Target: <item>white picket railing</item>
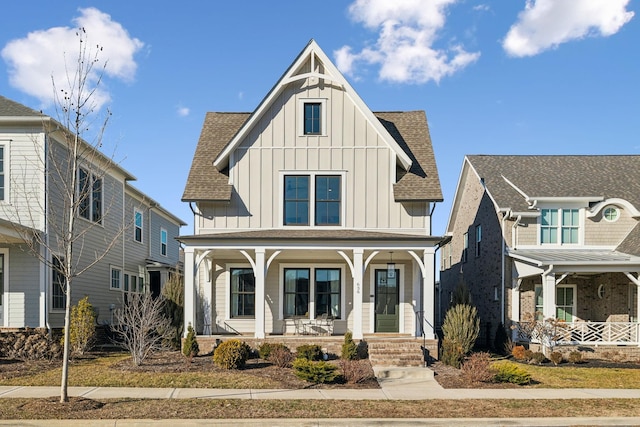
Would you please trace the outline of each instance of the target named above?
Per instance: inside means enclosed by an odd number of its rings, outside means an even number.
[[[536,327],[529,322],[516,323],[516,330],[519,339],[524,341],[552,343],[556,345],[640,345],[640,323],[636,322],[537,322]]]

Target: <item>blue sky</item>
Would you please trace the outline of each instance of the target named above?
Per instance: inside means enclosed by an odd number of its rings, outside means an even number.
[[[252,111],[312,37],[335,62],[373,111],[426,110],[445,199],[434,214],[434,235],[443,234],[464,154],[640,154],[640,47],[639,0],[416,0],[324,1],[319,3],[293,0],[175,1],[33,1],[4,3],[0,27],[0,94],[51,115],[51,76],[64,52],[77,53],[74,29],[84,25],[90,40],[104,46],[102,58],[109,60],[100,98],[113,114],[105,135],[105,149],[139,179],[133,184],[190,224],[181,233],[192,233],[192,217],[188,206],[180,200],[206,111]]]

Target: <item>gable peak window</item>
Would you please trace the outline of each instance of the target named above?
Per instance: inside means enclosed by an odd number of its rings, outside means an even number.
[[[327,115],[326,108],[327,106],[326,99],[318,98],[314,98],[310,99],[299,99],[299,136],[322,136],[326,135],[326,119]]]

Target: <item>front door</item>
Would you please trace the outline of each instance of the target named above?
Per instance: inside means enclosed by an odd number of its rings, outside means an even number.
[[[399,332],[399,290],[398,283],[400,283],[399,270],[376,269],[375,272],[375,332]],[[394,273],[388,274],[390,270]]]

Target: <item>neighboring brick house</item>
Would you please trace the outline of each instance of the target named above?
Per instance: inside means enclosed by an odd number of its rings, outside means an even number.
[[[185,325],[194,324],[199,334],[238,333],[261,338],[271,335],[294,334],[312,330],[325,318],[333,319],[331,334],[342,335],[349,329],[357,340],[368,334],[393,334],[434,339],[435,249],[441,238],[432,235],[430,215],[435,203],[443,199],[424,111],[372,113],[314,40],[310,41],[253,113],[207,113],[183,196],[194,212],[195,234],[179,237],[185,248]]]
[[[47,115],[0,96],[0,329],[29,327],[36,328],[59,328],[63,326],[66,303],[65,283],[57,270],[40,261],[25,243],[38,235],[50,243],[39,247],[39,251],[53,264],[63,259],[61,251],[55,252],[55,239],[61,234],[55,232],[54,225],[62,219],[65,210],[61,201],[68,181],[56,166],[63,165],[68,156],[64,141],[70,131]],[[169,212],[148,196],[130,185],[134,176],[85,142],[78,170],[78,194],[82,183],[92,185],[88,197],[78,204],[76,219],[78,239],[74,245],[74,261],[80,266],[86,266],[111,243],[115,243],[101,260],[73,280],[72,305],[86,295],[96,311],[98,324],[109,324],[113,319],[114,309],[119,307],[129,293],[153,292],[157,294],[171,272],[179,268],[179,244],[176,239],[184,222]]]
[[[512,329],[514,339],[522,339],[523,323],[535,319],[560,319],[562,328],[550,345],[602,347],[607,345],[637,349],[640,343],[638,322],[640,259],[640,176],[632,172],[640,165],[640,156],[523,156],[471,155],[465,157],[445,233],[451,238],[441,248],[440,296],[444,314],[456,287],[463,282],[469,289],[483,324],[481,344],[490,343],[499,324]]]

